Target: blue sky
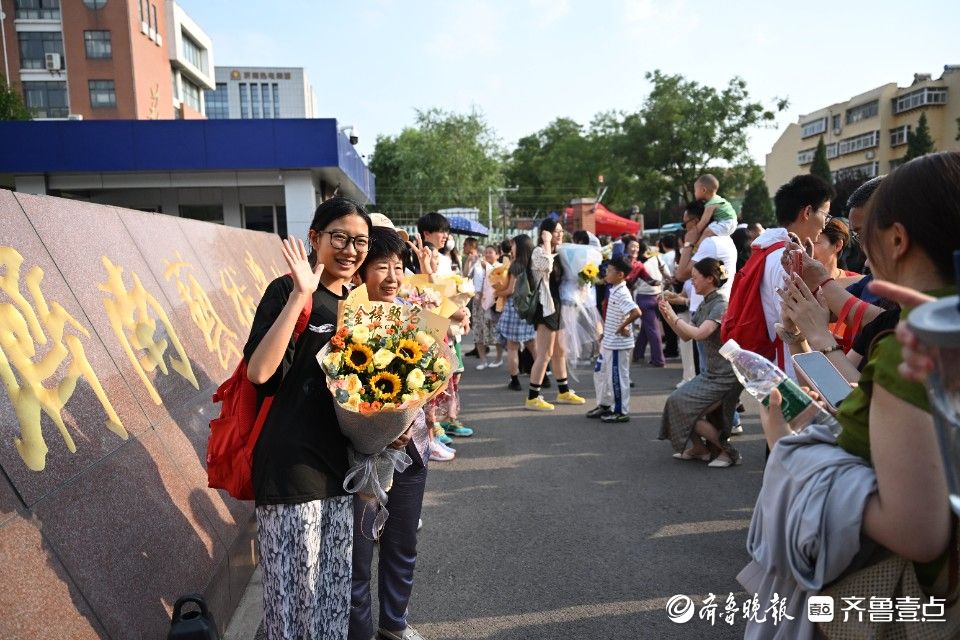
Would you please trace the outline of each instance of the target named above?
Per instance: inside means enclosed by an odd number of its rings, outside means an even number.
[[[779,116],[774,129],[753,131],[750,152],[760,164],[781,131],[800,115],[889,82],[909,85],[915,72],[941,74],[944,64],[960,64],[954,29],[960,22],[960,1],[807,2],[663,0],[515,0],[511,1],[329,0],[177,0],[213,39],[215,65],[304,66],[316,91],[319,115],[360,127],[360,153],[370,154],[377,134],[395,134],[413,122],[415,108],[439,107],[460,112],[479,107],[506,147],[563,115],[585,124],[600,110],[637,110],[650,90],[643,72],[657,68],[721,88],[736,74],[744,78],[753,97],[771,105],[775,97],[789,97],[790,109]]]

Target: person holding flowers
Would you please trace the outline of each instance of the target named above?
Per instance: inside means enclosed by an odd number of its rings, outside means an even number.
[[[335,336],[339,302],[347,297],[347,285],[356,273],[369,247],[370,219],[362,204],[339,196],[319,204],[308,232],[309,256],[301,239],[285,239],[282,248],[290,273],[271,282],[260,301],[244,352],[250,381],[257,387],[259,397],[274,396],[253,453],[252,470],[264,593],[264,628],[268,639],[303,638],[346,639],[349,625],[353,531],[353,498],[342,488],[347,470],[347,444],[334,413],[333,400],[315,355]],[[294,343],[292,336],[299,314],[310,303],[309,326]]]
[[[533,321],[536,331],[535,361],[531,370],[528,398],[523,408],[536,411],[553,411],[555,406],[542,398],[541,391],[548,365],[552,364],[558,387],[557,403],[580,405],[585,403],[585,399],[577,395],[568,385],[564,338],[562,334],[561,317],[560,285],[563,279],[564,271],[557,252],[563,238],[563,227],[556,219],[546,218],[539,225],[540,236],[538,246],[534,248],[531,256],[530,267],[533,278],[531,288],[537,292],[537,306]]]
[[[431,445],[424,412],[421,407],[409,428],[391,447],[404,450],[413,462],[404,472],[394,471],[392,487],[389,493],[390,514],[379,536],[378,586],[379,602],[379,637],[398,640],[420,638],[419,634],[407,624],[407,610],[413,587],[417,550],[417,529],[421,512]],[[404,279],[404,262],[405,242],[392,228],[375,225],[371,230],[370,250],[359,272],[371,301],[396,302]],[[369,640],[374,634],[370,587],[374,541],[369,531],[364,531],[365,501],[358,496],[355,500],[352,592],[349,636],[350,640]],[[395,374],[384,371],[395,358],[418,362],[423,352],[417,342],[400,340],[395,351],[381,349],[371,355],[370,360],[379,373],[370,380],[384,400],[396,402],[401,396],[404,382]],[[422,369],[414,368],[407,376],[406,385],[422,386],[426,380]]]

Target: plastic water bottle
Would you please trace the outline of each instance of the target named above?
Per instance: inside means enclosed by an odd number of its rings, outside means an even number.
[[[784,418],[796,433],[812,423],[822,424],[830,427],[835,435],[839,434],[840,427],[836,420],[806,393],[775,364],[759,354],[742,349],[735,340],[729,340],[719,349],[719,354],[730,362],[737,377],[746,390],[765,406],[769,406],[769,397],[774,388],[779,389],[782,399],[781,409]]]

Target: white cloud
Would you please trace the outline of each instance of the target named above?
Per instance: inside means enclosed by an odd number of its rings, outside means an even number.
[[[570,13],[570,5],[569,0],[529,0],[532,9],[536,15],[535,22],[541,26],[546,26],[566,16]]]
[[[451,3],[447,5],[441,5],[446,11],[445,15],[437,16],[435,24],[432,28],[435,32],[434,37],[425,42],[425,49],[430,54],[447,59],[459,59],[470,56],[493,53],[498,49],[499,37],[503,26],[501,16],[487,3],[475,2],[473,3]]]
[[[627,27],[636,32],[651,32],[663,34],[668,31],[674,36],[691,32],[700,25],[700,16],[688,6],[686,0],[623,0],[623,6],[622,14]]]

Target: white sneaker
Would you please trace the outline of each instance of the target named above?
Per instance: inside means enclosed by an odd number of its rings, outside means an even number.
[[[482,370],[487,369],[489,365],[485,362],[482,362],[476,366],[476,370]]]
[[[497,368],[503,365],[503,361],[502,358],[494,362],[487,364],[487,368]]]
[[[691,380],[685,379],[684,379],[677,383],[676,388],[680,388],[688,382]]]

